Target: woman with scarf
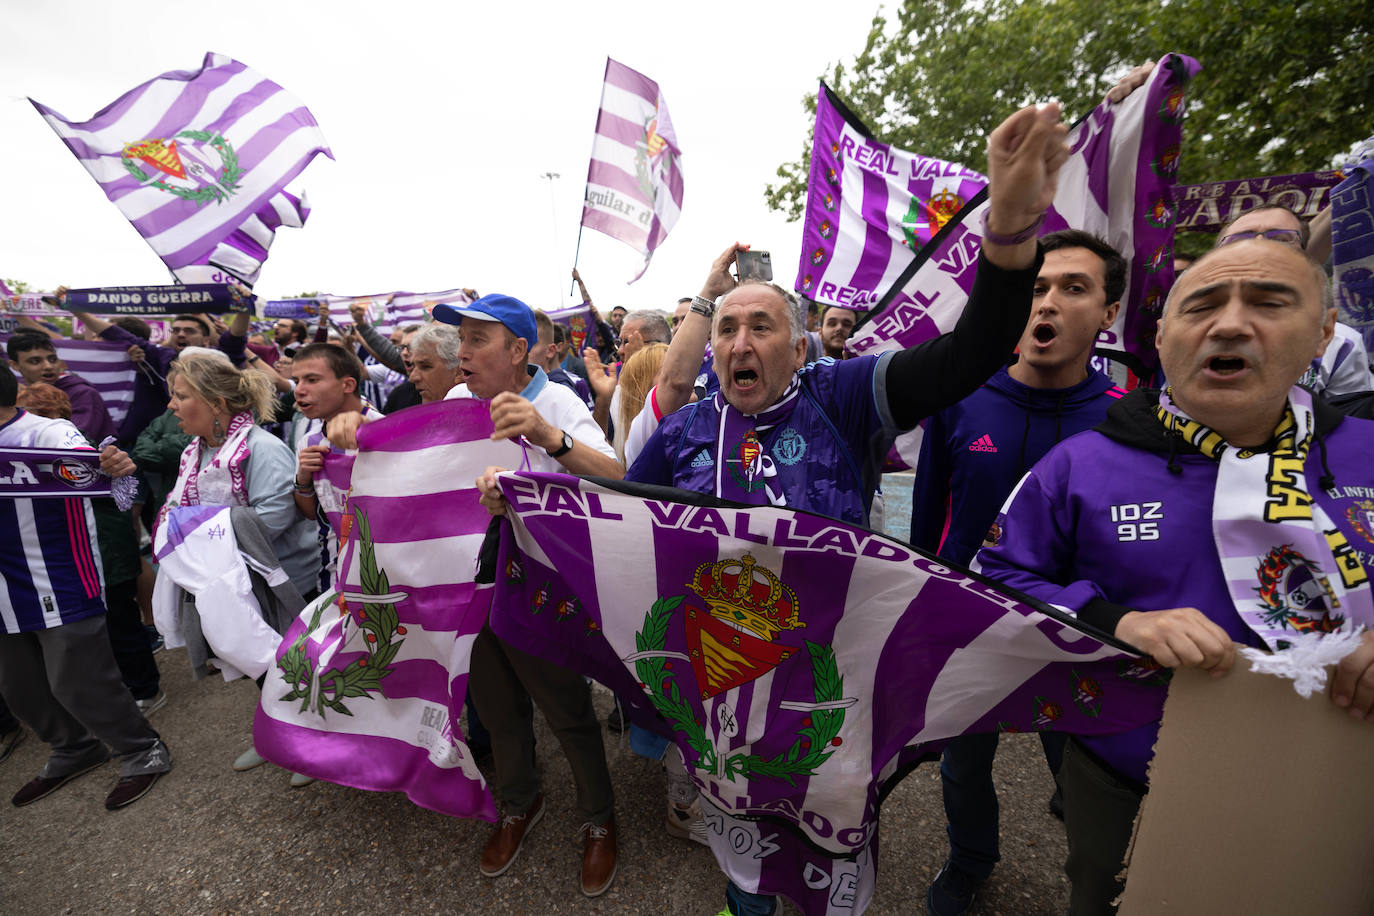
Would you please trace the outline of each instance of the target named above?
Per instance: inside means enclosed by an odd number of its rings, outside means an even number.
[[[261,524],[277,564],[307,603],[318,594],[319,554],[315,524],[301,515],[291,495],[297,461],[289,448],[255,422],[272,416],[275,400],[271,384],[260,373],[238,371],[220,352],[187,347],[169,369],[170,407],[184,432],[194,438],[181,457],[177,479],[168,495],[159,523],[171,509],[189,506],[224,506],[251,509]],[[297,598],[287,599],[275,620],[266,612],[267,623],[281,633],[299,608]],[[247,770],[266,762],[252,748],[235,760],[234,769]],[[236,522],[234,526],[241,550],[249,550]],[[306,785],[310,780],[293,775],[292,785]],[[197,665],[192,653],[198,676],[204,676],[204,664]],[[198,648],[193,641],[187,650]]]

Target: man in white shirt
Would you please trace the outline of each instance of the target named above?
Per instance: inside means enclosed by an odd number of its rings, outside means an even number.
[[[544,804],[535,762],[532,714],[526,696],[538,704],[569,760],[576,786],[578,812],[582,818],[583,852],[580,889],[585,896],[598,896],[611,886],[616,870],[616,840],[612,790],[598,721],[593,710],[588,686],[580,675],[512,648],[485,627],[472,648],[469,690],[491,735],[495,771],[492,783],[506,813],[481,855],[480,872],[491,878],[502,874],[512,866],[528,833],[543,816]],[[525,440],[531,470],[622,478],[623,469],[587,407],[568,387],[550,382],[544,370],[528,363],[528,354],[538,339],[534,312],[520,300],[498,294],[485,296],[469,304],[442,304],[434,307],[435,320],[459,326],[459,383],[445,398],[473,397],[489,401],[494,427],[493,439],[516,438]],[[484,480],[495,476],[495,468],[484,473]]]

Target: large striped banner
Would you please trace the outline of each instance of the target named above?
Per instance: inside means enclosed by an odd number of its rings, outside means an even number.
[[[304,202],[283,190],[319,152],[333,158],[313,116],[295,96],[246,66],[223,55],[208,52],[199,71],[171,71],[133,88],[86,121],[73,121],[31,99],[38,111],[178,279],[188,283],[226,282],[230,277],[252,286],[266,257],[277,227],[302,225],[309,211]]]
[[[69,371],[79,376],[92,385],[101,395],[116,427],[122,423],[134,396],[137,368],[127,357],[128,345],[100,340],[89,341],[60,338],[51,341],[58,356]],[[0,345],[4,344],[12,332],[0,332]]]
[[[644,266],[630,282],[639,279],[647,268],[654,250],[661,244],[680,216],[683,194],[680,147],[657,82],[608,57],[587,180],[581,224],[618,239],[645,254]]]
[[[1147,84],[1117,103],[1103,103],[1072,128],[1068,137],[1073,153],[1060,171],[1056,197],[1041,234],[1071,227],[1099,234],[1128,260],[1127,292],[1115,324],[1098,338],[1099,351],[1108,351],[1142,373],[1155,364],[1154,329],[1172,279],[1172,240],[1176,207],[1172,191],[1179,157],[1186,85],[1200,66],[1185,55],[1169,54],[1158,63]],[[974,198],[920,251],[874,309],[854,330],[847,346],[856,354],[902,349],[953,329],[971,289],[981,240],[980,218],[987,201],[984,191]]]
[[[509,440],[492,442],[488,404],[471,398],[423,405],[361,427],[357,458],[329,455],[324,472],[338,491],[349,494],[340,512],[340,584],[308,606],[285,635],[264,686],[254,725],[254,745],[263,756],[287,769],[361,789],[404,792],[418,805],[451,815],[496,820],[495,805],[459,729],[472,643],[486,621],[491,589],[475,584],[476,563],[490,520],[472,484],[488,465],[521,466],[522,448]]]
[[[863,310],[876,304],[920,250],[988,182],[985,176],[960,165],[909,152],[876,139],[869,128],[823,83],[819,87],[802,242],[802,254],[794,289],[819,303]]]
[[[935,756],[948,739],[964,733],[1011,731],[1117,732],[1156,719],[1164,696],[1159,668],[1053,608],[871,531],[786,508],[743,506],[669,488],[524,472],[499,477],[510,508],[497,563],[492,631],[513,645],[593,677],[615,690],[639,724],[674,738],[699,787],[713,851],[728,876],[748,891],[785,894],[807,914],[861,913],[874,891],[879,804],[914,763]]]

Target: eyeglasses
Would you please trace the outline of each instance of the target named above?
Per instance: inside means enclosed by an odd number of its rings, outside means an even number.
[[[1300,231],[1295,229],[1271,229],[1269,230],[1243,230],[1234,232],[1220,239],[1218,246],[1226,245],[1243,240],[1261,238],[1292,245],[1300,249],[1305,248]]]

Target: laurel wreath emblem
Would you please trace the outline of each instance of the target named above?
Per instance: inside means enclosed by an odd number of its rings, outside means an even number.
[[[334,604],[336,598],[342,610],[346,610],[336,591],[331,591],[318,602],[309,627],[299,636],[278,662],[283,678],[291,688],[281,701],[302,700],[300,712],[311,709],[324,718],[327,708],[343,715],[353,715],[343,699],[369,697],[381,691],[380,681],[391,672],[391,663],[399,651],[406,629],[399,621],[394,603],[364,603],[358,614],[358,627],[365,633],[366,657],[355,659],[343,668],[331,667],[318,670],[305,652],[305,644],[309,634],[318,628],[324,609]],[[355,509],[354,529],[359,539],[359,579],[362,592],[373,595],[387,595],[390,590],[387,573],[377,566],[369,525],[363,510]]]
[[[176,134],[174,138],[193,140],[208,144],[217,151],[221,159],[222,173],[217,183],[210,184],[194,191],[172,185],[161,179],[148,185],[166,191],[184,200],[195,202],[199,206],[211,201],[222,204],[239,188],[238,181],[245,172],[238,164],[238,157],[232,146],[220,134],[207,131],[185,130]],[[121,156],[121,162],[132,177],[141,183],[147,183],[150,175],[129,156]]]
[[[635,673],[657,709],[675,730],[686,735],[688,743],[697,755],[696,768],[710,772],[721,771],[732,783],[737,776],[746,779],[763,777],[783,780],[794,786],[796,777],[813,775],[843,741],[837,736],[844,723],[844,708],[812,710],[805,719],[796,739],[788,750],[770,758],[744,753],[728,755],[721,770],[717,751],[681,694],[667,658],[650,656],[635,660]],[[842,700],[843,678],[839,675],[833,648],[803,640],[811,658],[815,701],[818,705]],[[686,596],[660,597],[646,614],[643,628],[635,634],[636,652],[661,652],[665,645],[669,622]]]

